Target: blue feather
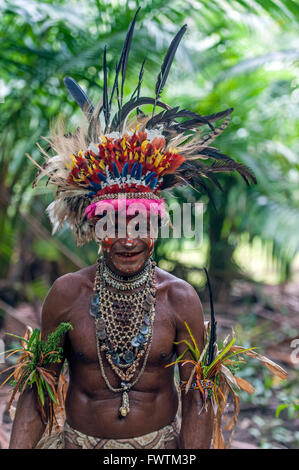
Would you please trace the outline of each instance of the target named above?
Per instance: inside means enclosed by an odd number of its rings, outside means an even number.
[[[99,184],[95,182],[90,182],[89,188],[93,189],[95,191],[99,191],[101,188],[101,184]]]
[[[145,177],[144,181],[147,186],[151,180],[156,174],[156,172],[152,172],[150,173]]]
[[[103,174],[99,172],[96,173],[98,178],[105,182],[107,179],[107,177]]]
[[[115,162],[113,162],[113,173],[116,178],[119,178],[120,176],[117,166]]]
[[[126,177],[128,173],[128,166],[129,168],[128,162],[126,162],[123,168],[122,173],[122,177]]]
[[[132,167],[131,172],[132,173],[130,173],[132,177],[135,177],[135,172],[137,168],[138,163],[136,162],[135,162]]]
[[[142,165],[140,162],[138,169],[136,173],[136,179],[140,180],[141,179],[142,171]]]
[[[156,176],[155,178],[153,178],[150,184],[150,188],[153,189],[154,189],[157,183],[158,179]]]

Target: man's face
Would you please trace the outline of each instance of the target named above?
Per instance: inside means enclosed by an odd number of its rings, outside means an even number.
[[[115,224],[115,237],[105,237],[102,241],[102,248],[106,263],[113,271],[122,275],[131,276],[135,274],[142,269],[152,253],[156,239],[151,237],[149,224],[148,223],[146,233],[142,233],[140,236],[136,237],[136,231],[130,231],[130,221],[133,217],[127,217],[126,226],[126,236],[120,238],[118,234],[118,225],[117,218]]]

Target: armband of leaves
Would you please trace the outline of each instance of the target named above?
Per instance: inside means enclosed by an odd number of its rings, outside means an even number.
[[[63,356],[63,348],[59,346],[61,339],[68,331],[73,329],[72,324],[65,322],[61,322],[54,332],[50,333],[46,341],[41,340],[41,331],[37,328],[33,330],[28,326],[23,337],[8,333],[9,336],[16,338],[21,341],[20,347],[6,351],[8,353],[7,358],[15,354],[19,354],[16,363],[0,373],[3,373],[13,370],[1,385],[0,390],[8,381],[14,389],[6,409],[9,410],[17,392],[22,393],[28,388],[32,387],[36,389],[39,408],[44,421],[49,420],[49,432],[51,432],[53,421],[55,418],[55,406],[62,406],[62,395],[57,388],[57,381],[54,372],[47,368],[50,364],[62,362]]]

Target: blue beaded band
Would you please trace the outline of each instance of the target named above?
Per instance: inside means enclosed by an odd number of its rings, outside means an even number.
[[[214,385],[213,381],[211,380],[205,380],[204,379],[200,380],[201,389],[212,389]],[[200,389],[200,388],[197,382],[195,380],[191,385],[189,390],[196,390]],[[188,381],[184,381],[180,380],[180,388],[181,390],[185,390],[187,382]]]

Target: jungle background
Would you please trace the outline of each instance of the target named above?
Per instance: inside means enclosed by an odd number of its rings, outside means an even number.
[[[105,44],[109,45],[107,58],[111,71],[120,52],[127,28],[137,7],[141,7],[129,60],[125,91],[128,95],[135,89],[140,65],[146,56],[142,93],[152,97],[155,82],[166,49],[176,31],[186,22],[188,30],[180,46],[163,94],[163,99],[171,105],[178,105],[205,115],[230,107],[234,108],[230,125],[214,144],[224,152],[246,164],[255,172],[258,183],[247,187],[238,175],[219,177],[224,192],[209,186],[216,207],[216,211],[207,197],[193,190],[176,191],[173,199],[180,203],[188,200],[204,203],[203,241],[197,249],[184,239],[161,240],[156,247],[154,256],[160,267],[190,282],[197,290],[202,301],[206,318],[209,319],[209,305],[203,266],[208,268],[214,296],[219,339],[224,338],[233,326],[242,347],[254,346],[288,371],[288,380],[283,382],[273,378],[261,364],[251,361],[241,368],[239,375],[247,379],[257,390],[252,396],[240,391],[241,409],[232,448],[297,448],[299,443],[298,418],[298,354],[296,350],[299,322],[299,163],[297,152],[299,84],[298,73],[298,2],[291,0],[174,0],[167,2],[163,0],[111,0],[69,1],[0,0],[1,27],[0,74],[0,260],[0,322],[2,343],[7,347],[7,331],[23,334],[26,324],[39,327],[41,305],[51,285],[57,277],[95,262],[97,251],[96,243],[77,248],[67,227],[53,237],[45,208],[52,201],[54,190],[42,182],[34,191],[31,186],[37,170],[25,156],[27,152],[40,164],[43,158],[35,144],[49,132],[49,125],[62,115],[73,129],[81,118],[80,111],[63,85],[64,76],[73,76],[95,102],[100,99],[103,85],[102,56]],[[12,421],[5,408],[10,392],[8,385],[0,390],[0,446],[7,448]],[[2,357],[1,369],[7,366]]]

